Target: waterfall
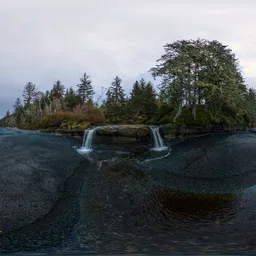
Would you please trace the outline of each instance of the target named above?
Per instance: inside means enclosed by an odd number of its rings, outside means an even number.
[[[95,129],[89,129],[85,130],[84,134],[83,139],[82,147],[78,150],[80,154],[81,153],[88,153],[92,151],[93,150],[92,147],[92,143],[94,135],[95,132],[97,128],[93,128]]]
[[[151,148],[151,150],[156,151],[163,151],[168,149],[169,148],[164,145],[164,142],[161,136],[159,131],[159,127],[157,127],[151,126],[150,129],[152,134],[153,140],[153,148]]]

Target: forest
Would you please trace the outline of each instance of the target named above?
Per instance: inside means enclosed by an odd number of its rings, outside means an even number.
[[[79,128],[85,129],[91,125],[112,124],[148,124],[155,125],[166,124],[207,126],[212,124],[231,125],[244,125],[248,127],[256,126],[256,91],[246,85],[239,66],[239,61],[228,45],[224,45],[216,40],[212,41],[201,39],[195,40],[180,40],[164,46],[163,55],[156,61],[156,65],[149,70],[155,80],[160,82],[155,87],[152,82],[142,79],[133,83],[131,93],[126,94],[122,86],[122,79],[116,76],[110,85],[102,88],[102,93],[95,100],[95,94],[91,77],[85,72],[76,86],[64,86],[59,79],[53,84],[52,89],[42,93],[33,82],[29,82],[23,87],[22,98],[18,97],[14,103],[12,112],[8,111],[0,123],[0,127],[14,127],[25,129],[66,128],[72,129]]]

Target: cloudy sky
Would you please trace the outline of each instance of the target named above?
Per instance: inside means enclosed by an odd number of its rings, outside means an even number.
[[[75,86],[84,71],[91,75],[95,91],[99,94],[101,86],[108,86],[116,75],[120,76],[123,80],[123,86],[128,92],[134,80],[142,78],[151,79],[148,71],[163,52],[162,46],[168,42],[172,42],[178,39],[195,39],[200,38],[215,39],[231,47],[239,59],[247,84],[256,88],[256,36],[255,31],[256,15],[256,3],[252,0],[219,0],[215,1],[163,0],[0,0],[0,93],[0,117],[12,107],[14,100],[21,96],[23,87],[28,81],[32,81],[43,91],[50,89],[55,80],[61,80],[65,86]]]

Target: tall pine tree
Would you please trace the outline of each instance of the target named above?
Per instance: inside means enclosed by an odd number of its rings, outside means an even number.
[[[59,99],[63,98],[65,90],[65,87],[66,86],[62,85],[61,81],[57,80],[53,85],[53,87],[51,91],[51,97],[54,99]]]
[[[140,82],[136,81],[133,86],[131,93],[129,103],[132,116],[132,122],[146,122],[150,119],[151,119],[157,107],[156,102],[156,94],[152,84],[150,82],[146,83],[144,79],[141,79]]]
[[[36,85],[31,82],[28,82],[25,86],[23,91],[23,95],[24,101],[26,107],[31,105],[38,94],[38,88],[37,90]]]
[[[93,103],[93,97],[95,93],[93,89],[92,84],[91,77],[85,73],[84,73],[82,77],[80,79],[80,84],[77,85],[78,88],[77,92],[80,97],[82,105],[84,103]]]
[[[122,81],[117,75],[108,90],[106,94],[107,98],[104,106],[105,108],[105,113],[106,117],[109,121],[110,122],[114,123],[118,123],[125,120],[123,115],[125,112],[125,94],[123,89],[121,85]]]
[[[14,108],[14,116],[15,122],[17,127],[20,128],[22,125],[22,117],[24,112],[22,104],[20,98],[17,98],[13,106]]]
[[[80,97],[77,95],[76,94],[72,87],[68,88],[70,89],[67,89],[65,96],[65,105],[68,110],[71,110],[77,106],[80,102]]]

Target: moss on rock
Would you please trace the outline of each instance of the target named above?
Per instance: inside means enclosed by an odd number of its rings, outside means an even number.
[[[118,136],[122,137],[139,138],[148,137],[150,134],[149,129],[147,125],[114,125],[112,126],[107,126],[101,127],[97,130],[97,134],[103,136]]]

